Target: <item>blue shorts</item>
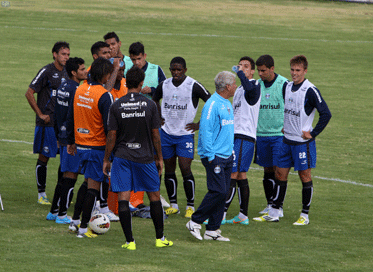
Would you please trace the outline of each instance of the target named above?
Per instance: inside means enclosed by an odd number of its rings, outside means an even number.
[[[280,150],[276,167],[277,166],[281,168],[287,168],[294,167],[294,171],[305,170],[316,167],[316,161],[317,157],[315,140],[313,141],[299,145],[291,145],[284,143],[282,143]]]
[[[101,182],[105,180],[105,176],[103,172],[103,162],[105,151],[106,150],[101,150],[86,148],[77,147],[78,154],[80,159],[81,167],[81,171],[84,175],[85,178],[90,178],[94,180],[94,181]]]
[[[283,136],[274,136],[268,137],[258,136],[256,142],[256,149],[255,160],[254,162],[263,167],[272,167],[276,165],[278,155],[281,144],[282,144]]]
[[[128,160],[116,157],[114,157],[111,170],[111,190],[114,192],[139,191],[152,192],[156,192],[160,190],[160,180],[155,162],[149,163],[148,164],[142,163],[138,163]]]
[[[67,153],[67,146],[61,146],[60,149],[60,156],[61,172],[63,173],[65,172],[80,173],[80,167],[81,169],[80,162],[80,158],[78,154],[77,154],[74,156]]]
[[[161,143],[163,159],[167,159],[171,158],[175,156],[183,157],[193,159],[194,157],[194,134],[187,135],[181,136],[176,136],[170,135],[165,132],[161,129],[160,128]]]
[[[57,151],[58,153],[57,140],[55,134],[54,128],[50,127],[36,126],[35,129],[33,151],[34,155],[36,153],[41,154],[47,157],[56,157]]]
[[[232,173],[239,172],[247,172],[249,169],[253,158],[255,145],[254,143],[248,140],[237,138],[234,141],[234,154],[233,158],[234,160],[233,164]]]

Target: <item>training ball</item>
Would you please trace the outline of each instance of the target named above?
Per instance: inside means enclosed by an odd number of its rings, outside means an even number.
[[[97,214],[93,216],[92,216],[89,222],[89,226],[93,232],[97,233],[98,234],[103,234],[107,232],[110,228],[110,221],[108,217],[104,214]]]

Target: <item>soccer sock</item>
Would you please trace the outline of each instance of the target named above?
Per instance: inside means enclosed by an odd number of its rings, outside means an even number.
[[[231,179],[231,181],[229,191],[227,195],[227,198],[225,203],[224,212],[226,213],[229,208],[230,205],[235,195],[236,191],[236,186],[237,180],[235,179]]]
[[[192,172],[190,175],[184,176],[183,177],[183,183],[187,201],[187,206],[194,207],[195,188],[195,180],[193,175]]]
[[[58,170],[58,181],[62,180],[63,176],[63,172],[61,170],[61,165],[60,163]]]
[[[36,169],[36,179],[38,191],[40,193],[45,193],[46,184],[47,168],[47,163],[37,160]]]
[[[95,203],[99,193],[98,190],[94,189],[90,188],[92,189],[88,189],[87,192],[86,197],[83,204],[82,215],[81,228],[86,228],[91,217],[91,214]]]
[[[164,229],[164,225],[163,218],[164,220],[163,210],[162,206],[161,201],[151,201],[150,204],[150,212],[151,218],[152,218],[156,233],[156,239],[160,239],[163,237]]]
[[[65,216],[67,214],[67,210],[70,205],[70,202],[72,198],[74,186],[76,182],[76,179],[67,178],[63,178],[61,191],[59,207],[59,212],[58,216],[61,217]]]
[[[248,207],[250,194],[250,190],[247,178],[242,180],[237,180],[238,190],[238,194],[240,206],[240,212],[246,216],[248,215]]]
[[[133,241],[134,241],[134,239],[132,235],[132,218],[129,206],[129,201],[123,200],[119,201],[118,202],[118,213],[120,220],[120,224],[121,222],[122,229],[126,238],[126,241],[129,243]]]
[[[302,191],[302,205],[303,205],[302,209],[302,213],[307,214],[309,213],[309,211],[312,199],[313,193],[313,186],[312,179],[310,182],[302,183],[303,186]]]
[[[88,188],[86,187],[88,186],[86,181],[84,181],[80,187],[78,191],[78,192],[75,205],[74,207],[74,211],[73,220],[80,220],[80,215],[82,211],[83,205],[87,192]]]
[[[177,181],[176,174],[174,173],[165,173],[165,184],[167,192],[169,198],[170,204],[174,203],[175,205],[177,202]]]
[[[59,212],[59,206],[60,198],[63,186],[63,180],[59,180],[56,185],[52,202],[52,204],[50,212],[54,214]]]
[[[263,181],[263,185],[267,201],[267,205],[271,205],[273,202],[273,195],[275,192],[275,173],[273,172],[267,172],[269,173],[264,173]]]
[[[108,200],[109,183],[105,181],[103,182],[101,182],[100,191],[100,210],[108,207],[107,198]]]
[[[273,202],[272,207],[276,209],[278,209],[283,206],[284,200],[286,195],[287,187],[287,181],[280,181],[276,179],[275,182],[275,189],[273,197]]]

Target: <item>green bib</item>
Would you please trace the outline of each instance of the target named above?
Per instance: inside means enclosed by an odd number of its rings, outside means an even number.
[[[261,100],[259,114],[257,130],[257,136],[283,136],[282,130],[284,121],[284,102],[282,90],[284,82],[288,80],[281,75],[277,75],[275,82],[267,89],[261,79],[258,80],[260,84],[261,88]]]
[[[145,86],[152,87],[156,88],[157,87],[159,83],[158,76],[158,65],[154,64],[148,62],[148,66],[145,72],[145,78],[143,86],[143,89]],[[152,98],[151,95],[147,94],[142,94],[151,99]]]

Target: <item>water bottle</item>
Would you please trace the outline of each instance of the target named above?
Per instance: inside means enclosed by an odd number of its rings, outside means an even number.
[[[234,65],[232,68],[232,71],[236,73],[239,71],[239,66],[238,65]]]

